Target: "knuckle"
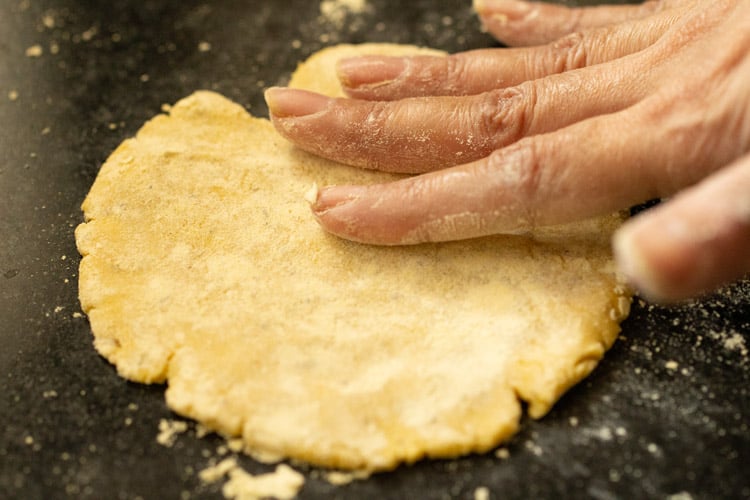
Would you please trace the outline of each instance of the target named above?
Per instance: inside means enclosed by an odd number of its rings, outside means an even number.
[[[586,36],[581,32],[573,32],[548,45],[546,56],[542,58],[547,70],[551,70],[556,73],[560,73],[589,66],[589,50]]]
[[[525,136],[531,127],[537,99],[537,90],[535,82],[531,81],[514,87],[489,92],[483,95],[479,105],[481,109],[475,114],[481,117],[479,121],[480,133],[489,140],[495,149],[502,147],[517,141]]]
[[[513,193],[517,211],[522,214],[523,222],[533,227],[537,221],[538,201],[544,185],[544,172],[542,165],[541,145],[536,140],[530,138],[519,142],[508,148],[497,150],[488,157],[488,168],[494,172],[495,178],[499,178],[503,189]]]
[[[448,84],[454,84],[458,82],[471,81],[471,73],[467,59],[459,54],[455,54],[444,58],[442,81]]]
[[[542,180],[542,165],[538,142],[534,140],[528,140],[518,144],[515,154],[516,154],[521,167],[521,174],[518,180],[518,188],[524,193],[524,197],[529,201],[533,201],[539,191]]]

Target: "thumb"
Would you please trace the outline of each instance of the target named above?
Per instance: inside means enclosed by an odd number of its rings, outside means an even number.
[[[636,217],[620,229],[614,238],[614,251],[618,265],[627,278],[648,298],[668,302],[687,299],[739,278],[750,270],[750,153],[695,186],[684,191],[668,202]]]

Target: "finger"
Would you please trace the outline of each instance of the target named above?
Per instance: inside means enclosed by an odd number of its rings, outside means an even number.
[[[559,224],[613,212],[646,200],[670,194],[695,182],[713,168],[718,168],[732,152],[702,147],[705,143],[695,136],[676,137],[673,131],[661,124],[664,115],[642,111],[651,107],[651,102],[621,112],[589,119],[552,133],[528,137],[485,158],[468,164],[391,183],[366,187],[336,186],[321,190],[311,209],[325,229],[344,238],[368,243],[393,245],[469,238],[497,233],[527,231],[537,226]]]
[[[550,42],[574,32],[620,23],[631,20],[644,18],[667,7],[667,2],[654,0],[637,5],[605,5],[581,7],[572,7],[544,2],[531,2],[519,0],[475,0],[474,6],[485,28],[500,41],[511,46],[522,46],[539,45]]]
[[[745,156],[700,184],[679,194],[672,200],[635,218],[616,233],[614,240],[614,248],[617,261],[624,275],[648,298],[668,302],[690,298],[741,277],[750,270],[750,154]]]
[[[376,55],[344,59],[338,63],[337,72],[343,88],[350,97],[372,100],[393,100],[415,96],[440,95],[470,95],[512,86],[528,81],[617,59],[650,46],[676,21],[672,12],[663,12],[650,18],[570,34],[552,43],[537,47],[502,49],[483,49],[460,53],[444,57],[429,56],[391,57]]]
[[[482,157],[525,136],[547,132],[589,117],[622,109],[640,98],[645,80],[632,83],[630,65],[622,64],[611,67],[582,72],[569,72],[525,83],[516,87],[489,92],[475,96],[453,97],[413,98],[389,102],[379,102],[348,99],[332,99],[304,91],[288,89],[269,89],[266,94],[272,120],[278,131],[302,149],[347,164],[389,171],[417,173],[465,163]]]

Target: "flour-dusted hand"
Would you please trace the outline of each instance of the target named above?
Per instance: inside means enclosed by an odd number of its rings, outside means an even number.
[[[302,148],[329,158],[367,168],[421,174],[392,183],[372,186],[333,186],[322,189],[312,208],[323,228],[347,239],[376,244],[403,244],[469,238],[493,233],[527,231],[535,226],[562,223],[622,209],[652,198],[678,196],[628,223],[615,238],[615,252],[624,274],[648,296],[666,301],[687,298],[743,275],[750,265],[750,0],[690,0],[656,1],[637,6],[608,6],[577,8],[512,0],[483,0],[475,5],[486,28],[503,42],[530,47],[473,51],[446,57],[365,57],[341,61],[338,74],[351,99],[334,99],[298,90],[270,89],[266,96],[276,129]]]

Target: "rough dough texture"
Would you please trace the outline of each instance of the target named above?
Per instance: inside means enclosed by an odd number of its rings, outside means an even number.
[[[382,470],[426,456],[447,457],[490,449],[517,431],[523,399],[532,418],[542,417],[563,392],[589,373],[614,341],[630,302],[629,293],[615,279],[608,240],[622,218],[616,215],[569,226],[543,229],[526,236],[499,236],[461,242],[403,247],[374,247],[348,242],[324,233],[315,222],[303,197],[312,184],[374,183],[393,176],[339,165],[299,152],[277,134],[267,120],[251,117],[243,108],[212,92],[196,92],[145,124],[135,138],[124,141],[104,164],[83,206],[86,221],[75,230],[80,254],[80,301],[90,320],[97,350],[127,379],[146,383],[168,382],[167,404],[178,413],[195,419],[228,436],[242,436],[250,452],[290,457],[335,468]],[[312,76],[331,72],[337,49],[299,69],[295,85],[308,86]]]

